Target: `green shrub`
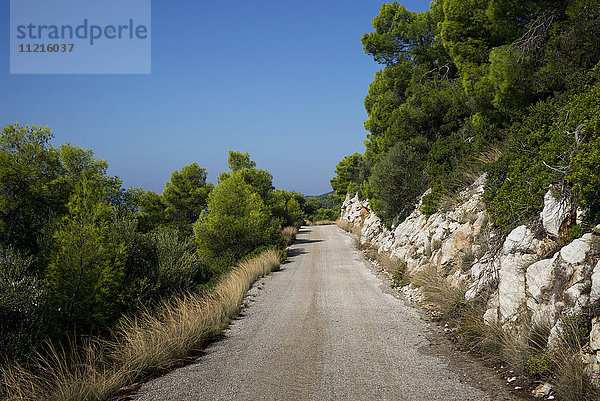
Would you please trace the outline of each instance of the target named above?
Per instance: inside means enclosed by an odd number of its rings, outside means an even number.
[[[427,182],[423,172],[425,165],[424,156],[416,149],[399,142],[375,165],[369,182],[375,198],[371,202],[373,209],[382,220],[389,226],[397,223],[407,216],[413,211],[416,199],[423,193]]]
[[[279,234],[280,227],[273,227],[271,217],[260,196],[251,189],[239,172],[232,172],[230,176],[222,181],[209,195],[207,210],[202,213],[194,228],[197,248],[202,261],[207,263],[214,268],[223,268],[232,266],[243,257],[261,246],[283,242],[283,238]]]
[[[320,208],[315,214],[312,219],[312,221],[323,221],[327,220],[329,221],[333,221],[337,220],[340,216],[340,211],[338,210],[326,209]]]
[[[543,350],[531,356],[527,361],[527,370],[529,375],[540,377],[548,377],[552,372],[554,368],[554,362],[552,357],[547,351]]]
[[[392,287],[399,287],[403,286],[407,284],[407,280],[406,273],[407,266],[406,262],[400,262],[395,269],[392,274]]]
[[[14,359],[20,360],[32,348],[37,344],[44,333],[44,316],[48,290],[45,282],[32,274],[31,269],[33,262],[33,257],[26,257],[12,249],[0,252],[0,322],[0,363],[8,361],[13,362]]]

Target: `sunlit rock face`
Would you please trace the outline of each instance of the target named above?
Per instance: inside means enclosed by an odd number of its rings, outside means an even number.
[[[564,239],[565,230],[577,215],[568,201],[559,199],[549,190],[544,199],[544,207],[537,227],[518,226],[504,238],[492,228],[482,200],[485,182],[485,174],[461,193],[453,208],[427,216],[419,211],[420,199],[415,210],[403,221],[396,226],[388,228],[370,209],[367,201],[348,196],[342,207],[341,219],[362,226],[360,243],[370,245],[380,252],[406,263],[408,275],[412,275],[427,268],[435,268],[447,281],[449,285],[463,290],[467,300],[483,300],[488,304],[482,319],[489,324],[499,324],[508,330],[519,330],[522,325],[545,327],[550,331],[548,346],[559,346],[564,320],[591,310],[600,310],[600,298],[600,226],[567,244]],[[589,353],[590,369],[600,371],[600,317],[593,317]],[[409,291],[416,300],[415,289],[411,286]]]

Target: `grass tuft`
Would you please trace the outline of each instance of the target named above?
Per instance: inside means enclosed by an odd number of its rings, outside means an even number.
[[[299,230],[298,227],[292,226],[288,226],[284,228],[283,229],[281,233],[283,237],[284,237],[286,241],[286,245],[292,245],[296,238],[296,236]]]
[[[466,302],[464,298],[464,289],[451,287],[443,275],[437,271],[436,267],[432,265],[428,265],[425,269],[414,274],[412,278],[412,283],[418,287],[425,298],[434,308],[443,313],[448,318],[454,319],[460,316],[466,306]]]

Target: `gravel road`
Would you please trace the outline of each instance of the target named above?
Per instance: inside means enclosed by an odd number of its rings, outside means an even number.
[[[335,226],[312,226],[301,229],[296,244],[289,249],[290,261],[282,266],[282,270],[260,280],[251,290],[243,316],[232,324],[223,337],[208,346],[205,353],[194,363],[176,370],[143,385],[135,399],[140,400],[452,400],[515,400],[499,377],[464,354],[455,352],[436,326],[426,322],[421,313],[393,294],[373,267],[353,245],[352,237]]]

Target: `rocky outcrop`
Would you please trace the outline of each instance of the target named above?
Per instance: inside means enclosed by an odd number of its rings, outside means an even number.
[[[526,324],[552,328],[547,342],[550,347],[558,343],[564,319],[598,309],[591,306],[600,306],[600,227],[565,245],[561,241],[566,226],[575,216],[572,206],[566,201],[557,200],[551,190],[546,194],[544,208],[540,215],[540,223],[538,227],[518,226],[504,238],[492,229],[482,199],[485,181],[485,175],[461,193],[454,207],[426,216],[417,207],[405,220],[389,230],[369,208],[368,201],[347,197],[342,207],[341,219],[362,226],[360,242],[376,247],[379,252],[405,262],[409,276],[432,265],[451,285],[464,290],[466,300],[487,300],[487,309],[483,318],[488,323],[498,323],[507,329],[516,330],[527,320]],[[596,375],[600,375],[600,317],[594,317],[590,338],[589,366]]]

